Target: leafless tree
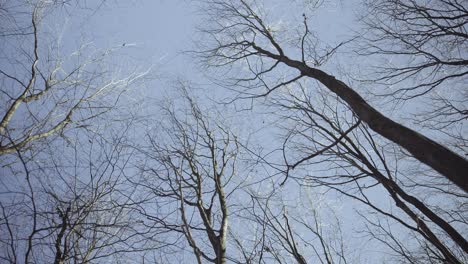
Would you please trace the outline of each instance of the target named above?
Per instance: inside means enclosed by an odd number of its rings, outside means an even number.
[[[466,222],[463,217],[455,216],[464,212],[463,203],[467,196],[462,193],[453,193],[445,188],[433,188],[444,184],[427,175],[425,182],[415,182],[408,176],[410,172],[401,157],[395,156],[395,150],[386,151],[386,149],[395,147],[390,144],[382,144],[380,139],[354,116],[345,115],[349,110],[341,109],[340,104],[336,99],[323,92],[309,92],[301,85],[296,91],[277,101],[275,105],[281,105],[285,110],[283,118],[292,120],[295,128],[286,127],[287,134],[283,148],[287,176],[305,164],[305,172],[300,172],[295,176],[302,184],[318,187],[326,187],[363,204],[382,217],[394,221],[418,236],[418,241],[422,241],[426,248],[435,248],[427,251],[428,255],[423,261],[437,261],[453,263],[463,263],[468,250],[467,240],[463,236]],[[402,211],[385,208],[381,201],[371,195],[374,190],[386,191],[390,200]],[[438,209],[438,201],[418,198],[422,195],[429,194],[453,201],[446,205],[454,209],[444,212]],[[409,246],[403,242],[399,242],[404,249]],[[391,230],[385,230],[391,235]],[[407,250],[405,255],[411,254]],[[377,220],[384,222],[390,220]]]
[[[460,151],[462,155],[466,155],[466,138],[464,134],[464,127],[468,113],[466,108],[467,100],[466,88],[468,59],[466,52],[468,45],[466,28],[468,13],[466,2],[453,0],[428,1],[406,0],[397,0],[393,1],[370,1],[366,2],[367,9],[363,18],[366,32],[360,40],[358,47],[358,53],[364,56],[373,63],[372,79],[373,83],[379,83],[386,87],[384,92],[378,89],[374,89],[375,93],[400,100],[420,99],[426,110],[417,113],[412,119],[423,126],[441,134],[446,135],[454,142],[453,148]]]
[[[0,202],[1,261],[8,263],[93,263],[126,252],[135,252],[140,230],[131,213],[132,189],[124,185],[129,156],[123,140],[127,135],[115,134],[114,130],[129,131],[123,120],[126,116],[118,116],[119,125],[113,124],[113,129],[109,129],[111,121],[106,115],[112,110],[116,113],[124,113],[125,109],[117,109],[118,102],[127,88],[147,72],[132,71],[125,77],[119,77],[115,68],[111,70],[107,63],[115,49],[95,50],[88,44],[84,44],[69,55],[63,55],[61,44],[48,29],[48,17],[77,1],[0,1],[1,84],[0,107]],[[138,250],[144,250],[144,246],[138,246]]]
[[[236,136],[217,120],[208,118],[209,114],[200,108],[193,98],[183,88],[182,99],[173,104],[163,107],[163,112],[166,119],[160,123],[161,129],[149,130],[147,134],[147,146],[139,150],[145,155],[144,163],[141,167],[143,178],[140,182],[135,182],[147,192],[149,196],[147,205],[141,207],[142,215],[158,230],[166,230],[174,237],[182,236],[192,251],[197,262],[226,263],[229,209],[229,196],[233,194],[236,188],[235,182],[239,182],[238,173],[236,169],[236,163],[239,147]],[[173,246],[178,243],[173,242]]]
[[[468,171],[468,161],[449,149],[411,129],[390,119],[373,107],[360,95],[354,89],[319,68],[333,54],[340,45],[321,54],[318,49],[309,46],[311,33],[305,16],[304,21],[304,26],[299,48],[290,52],[291,48],[281,42],[281,34],[276,33],[274,27],[268,23],[268,18],[257,1],[229,0],[225,1],[214,0],[207,3],[207,15],[212,23],[203,28],[203,32],[208,36],[205,42],[206,48],[198,54],[206,65],[217,67],[225,66],[231,69],[234,64],[239,65],[243,70],[235,72],[235,85],[246,89],[240,92],[249,98],[266,96],[279,89],[294,83],[301,79],[315,80],[341,99],[359,119],[380,135],[406,149],[413,157],[432,168],[464,190],[468,190],[466,178],[464,171]]]
[[[296,263],[300,264],[313,263],[347,263],[349,256],[345,249],[339,221],[328,209],[327,219],[319,214],[327,212],[325,206],[315,197],[304,195],[293,195],[285,189],[278,189],[266,190],[266,188],[258,188],[258,191],[249,191],[250,201],[244,203],[243,207],[236,216],[245,228],[240,230],[232,229],[231,233],[234,240],[233,244],[238,248],[241,253],[234,262],[239,263]],[[240,256],[244,257],[242,262]]]
[[[48,1],[20,1],[14,5],[10,2],[2,2],[1,8],[4,13],[0,18],[5,26],[1,36],[2,55],[0,73],[1,92],[0,125],[0,155],[15,153],[19,150],[27,149],[38,142],[54,135],[63,135],[65,128],[82,127],[88,126],[92,120],[114,108],[118,99],[127,87],[146,73],[136,71],[123,78],[119,78],[111,72],[106,72],[106,59],[114,50],[95,51],[93,55],[90,45],[83,45],[67,57],[60,55],[61,51],[60,44],[51,39],[49,35],[42,26],[47,14],[59,4]]]
[[[142,250],[146,247],[140,245],[139,236],[141,231],[132,208],[133,189],[125,183],[128,160],[131,154],[122,142],[124,135],[119,135],[110,147],[107,141],[97,137],[86,138],[89,144],[82,142],[74,146],[76,151],[70,164],[54,159],[55,166],[48,167],[27,162],[19,151],[23,167],[16,175],[3,175],[17,177],[16,182],[10,178],[2,179],[0,203],[2,214],[0,222],[2,262],[9,263],[99,263],[104,259],[129,257],[133,252]],[[84,151],[86,145],[90,148]],[[22,179],[26,175],[26,182]]]

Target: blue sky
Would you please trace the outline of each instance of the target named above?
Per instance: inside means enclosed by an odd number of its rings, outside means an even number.
[[[77,11],[69,12],[72,18],[65,27],[64,41],[73,41],[75,47],[81,40],[92,41],[95,46],[102,49],[119,47],[125,44],[119,52],[128,57],[125,62],[153,68],[153,72],[161,79],[183,78],[187,80],[205,82],[200,76],[205,73],[199,71],[191,57],[183,52],[195,49],[192,41],[199,36],[196,26],[206,23],[198,16],[204,12],[197,1],[183,0],[140,0],[138,1],[108,1],[90,16],[89,10],[84,11],[87,15],[83,17],[83,11]],[[289,1],[266,0],[271,12],[280,14],[279,23],[287,22],[293,24],[302,22],[302,13],[307,13],[310,26],[323,41],[332,45],[350,35],[351,31],[356,26],[352,23],[356,10],[355,1],[327,1],[320,12],[311,12],[307,7],[311,1],[303,0],[295,0],[292,6]]]

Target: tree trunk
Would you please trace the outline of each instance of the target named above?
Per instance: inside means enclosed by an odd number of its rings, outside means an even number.
[[[345,101],[358,117],[363,121],[368,124],[371,129],[386,138],[404,148],[416,158],[423,163],[429,166],[444,176],[466,192],[468,192],[468,180],[466,179],[468,174],[468,161],[447,148],[407,127],[395,122],[382,114],[370,105],[356,92],[344,83],[338,80],[334,77],[318,69],[309,67],[303,62],[290,59],[287,56],[274,54],[257,46],[253,45],[253,48],[259,52],[271,58],[282,62],[300,71],[302,75],[310,77],[319,81],[340,98]]]

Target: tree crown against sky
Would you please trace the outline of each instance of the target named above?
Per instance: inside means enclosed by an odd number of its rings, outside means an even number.
[[[467,4],[460,0],[296,1],[225,0],[124,2],[116,1],[40,1],[0,2],[1,75],[0,142],[1,171],[0,180],[0,259],[7,263],[121,263],[465,263],[468,257],[466,196],[467,184],[466,136]]]

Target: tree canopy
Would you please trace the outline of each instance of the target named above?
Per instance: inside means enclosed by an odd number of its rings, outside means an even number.
[[[465,0],[394,0],[358,1],[296,0],[212,0],[160,2],[92,1],[0,0],[0,262],[5,263],[410,263],[468,263],[467,210],[468,173],[467,146],[468,6]]]

